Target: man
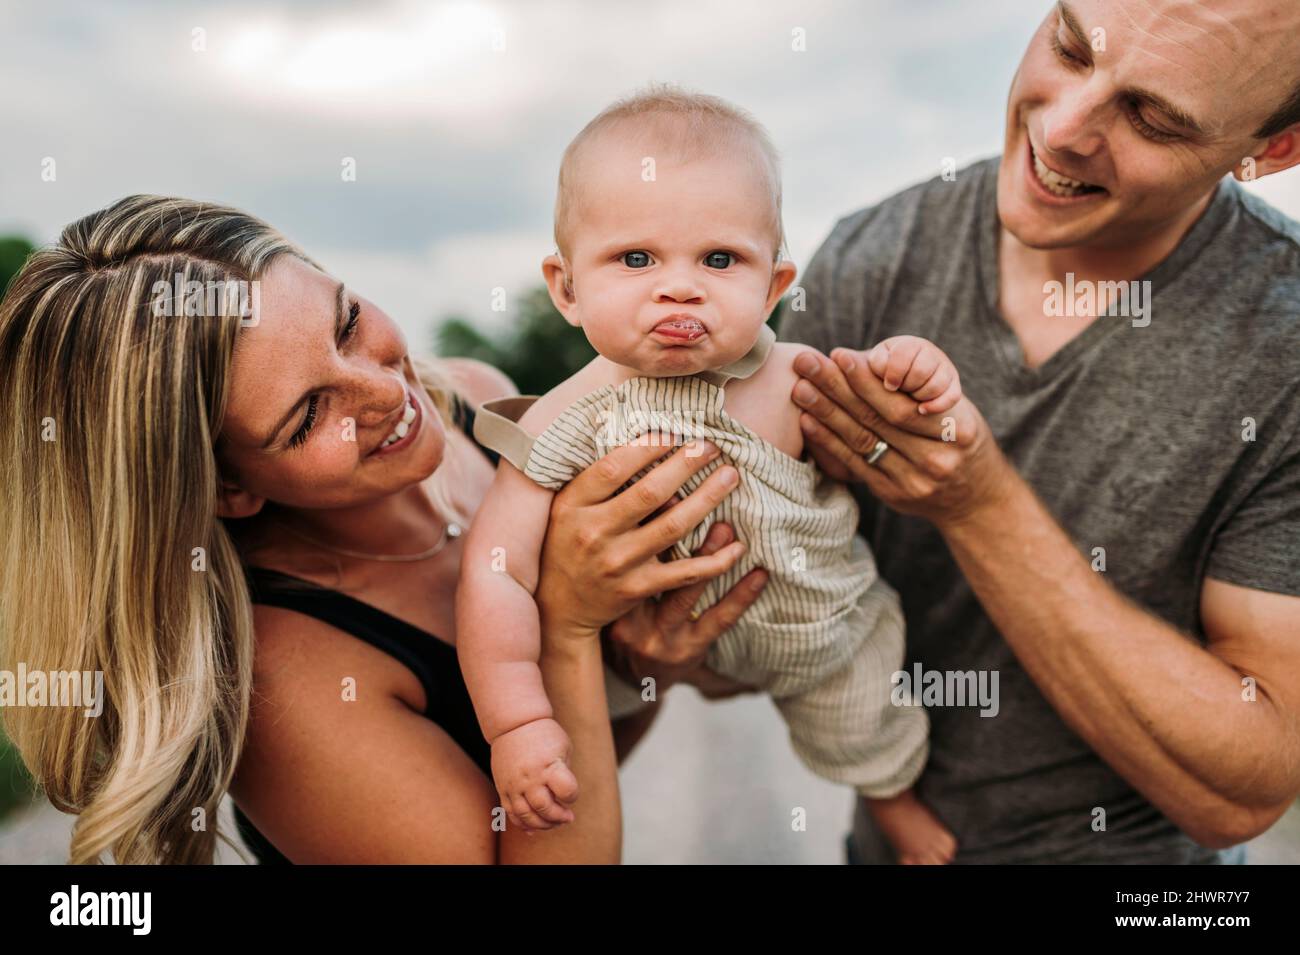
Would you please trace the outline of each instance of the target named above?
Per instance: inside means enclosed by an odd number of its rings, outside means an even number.
[[[1300,794],[1300,227],[1233,182],[1278,173],[1300,162],[1300,5],[1256,0],[1067,0],[1051,10],[1031,41],[1010,89],[1003,156],[926,183],[841,220],[806,271],[806,309],[785,314],[780,338],[816,346],[794,391],[814,456],[828,473],[856,483],[865,535],[884,575],[901,593],[908,624],[908,673],[998,675],[996,716],[946,697],[928,702],[932,754],[917,791],[959,840],[956,862],[1244,862],[1239,845],[1269,828]],[[881,382],[860,350],[904,332],[936,341],[960,369],[966,399],[942,422],[915,415],[892,369]],[[851,861],[892,862],[886,843],[859,806],[849,847]]]

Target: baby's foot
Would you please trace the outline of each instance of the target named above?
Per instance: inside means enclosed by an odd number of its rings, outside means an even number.
[[[916,796],[913,790],[908,789],[894,797],[883,799],[864,799],[876,824],[894,849],[900,864],[948,864],[954,858],[957,846],[956,838]]]

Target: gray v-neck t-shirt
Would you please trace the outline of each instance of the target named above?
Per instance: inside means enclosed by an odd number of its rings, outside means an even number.
[[[956,363],[966,393],[986,418],[1001,448],[1098,572],[1124,595],[1200,642],[1205,640],[1197,607],[1205,576],[1264,591],[1300,595],[1300,226],[1227,177],[1176,250],[1146,276],[1152,295],[1147,316],[1100,316],[1036,370],[1025,367],[1017,337],[998,311],[997,158],[960,170],[955,181],[931,180],[840,220],[806,270],[806,310],[783,312],[779,338],[818,347],[864,349],[893,334],[916,334],[937,343]],[[856,484],[862,534],[872,547],[882,576],[900,592],[907,623],[907,671],[997,671],[997,715],[981,716],[981,706],[929,706],[932,751],[916,792],[955,833],[959,862],[1216,862],[1220,855],[1193,842],[1093,752],[1048,703],[987,616],[934,527],[922,519],[896,514]],[[891,853],[859,805],[853,842],[863,862],[892,862]],[[1098,808],[1104,809],[1105,831],[1093,830]]]

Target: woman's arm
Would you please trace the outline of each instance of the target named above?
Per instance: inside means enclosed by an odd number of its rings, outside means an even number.
[[[574,806],[574,820],[558,828],[535,831],[508,825],[500,837],[500,861],[504,864],[548,863],[617,864],[621,859],[621,812],[615,751],[606,701],[600,645],[585,629],[553,625],[544,631],[540,668],[555,717],[573,742],[570,768],[579,782],[579,794]]]
[[[497,837],[493,827],[496,794],[490,782],[448,733],[424,716],[424,691],[417,677],[395,658],[322,622],[285,609],[255,605],[254,618],[258,641],[249,727],[231,793],[256,827],[292,862],[313,864],[492,863],[497,857]],[[356,691],[345,695],[345,680]]]

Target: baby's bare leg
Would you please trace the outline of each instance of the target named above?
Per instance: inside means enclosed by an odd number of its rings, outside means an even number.
[[[955,857],[957,842],[950,830],[917,797],[914,790],[910,788],[891,798],[862,797],[877,826],[894,849],[900,864],[947,864]]]

